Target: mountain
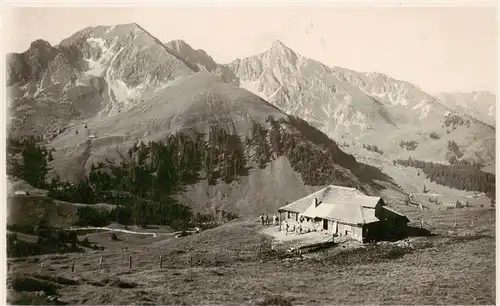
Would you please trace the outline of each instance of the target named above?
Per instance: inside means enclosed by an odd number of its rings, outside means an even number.
[[[187,62],[201,70],[209,72],[218,76],[223,80],[236,86],[239,86],[239,79],[235,75],[228,67],[219,64],[214,61],[212,57],[208,55],[205,51],[199,49],[195,50],[188,44],[182,40],[174,40],[164,44],[169,49],[171,53],[183,59]]]
[[[75,181],[84,177],[94,165],[104,162],[120,163],[130,161],[128,150],[141,142],[164,141],[177,132],[197,140],[199,136],[207,141],[201,146],[217,147],[220,152],[210,158],[217,166],[212,170],[204,172],[203,179],[187,187],[182,195],[196,207],[201,205],[207,209],[223,208],[229,211],[246,214],[277,207],[285,202],[309,192],[313,186],[322,186],[332,181],[342,185],[356,186],[368,193],[376,193],[381,187],[376,181],[391,182],[389,178],[372,167],[358,163],[353,157],[345,153],[329,138],[303,121],[289,116],[259,97],[245,90],[222,81],[218,77],[206,72],[199,72],[159,91],[143,96],[144,102],[114,116],[99,117],[86,121],[87,129],[81,125],[69,128],[49,144],[55,149],[54,160],[51,164],[54,172],[64,180]],[[229,183],[219,179],[211,182],[207,175],[220,172],[226,167],[234,148],[241,148],[241,160],[249,170],[239,172],[239,178]],[[217,135],[223,135],[221,139],[233,139],[232,149],[216,141]],[[197,155],[209,154],[200,148]],[[83,132],[75,134],[77,129]]]
[[[321,63],[298,54],[279,41],[275,41],[267,51],[251,57],[236,60],[227,65],[240,78],[240,86],[249,90],[267,100],[287,113],[304,119],[338,142],[345,150],[361,158],[389,160],[411,156],[418,159],[445,162],[453,157],[487,163],[494,159],[495,139],[495,131],[493,127],[469,116],[463,115],[445,106],[437,99],[408,82],[400,81],[379,73],[361,73],[339,67],[329,67]],[[453,141],[458,145],[460,152],[449,151],[447,143]],[[379,152],[371,152],[370,148]]]
[[[445,93],[438,93],[436,96],[442,104],[456,112],[464,115],[468,115],[492,126],[496,126],[496,121],[495,117],[496,111],[496,95],[487,91],[476,91],[464,93],[459,92]]]
[[[135,178],[146,170],[148,177],[171,175],[170,182],[179,173],[191,173],[181,189],[173,192],[197,211],[222,209],[240,214],[249,215],[273,210],[285,203],[304,196],[316,188],[334,183],[339,185],[356,187],[368,194],[376,194],[388,184],[396,188],[391,179],[374,167],[359,163],[354,157],[342,151],[335,142],[302,119],[290,116],[260,97],[240,87],[230,69],[215,63],[210,56],[179,41],[163,44],[136,24],[90,27],[78,32],[54,46],[42,41],[34,42],[27,52],[8,55],[8,83],[11,113],[10,136],[30,134],[44,136],[42,142],[51,152],[49,179],[57,178],[64,182],[93,182],[103,175],[95,172],[96,167],[106,169],[117,176],[115,167],[130,165]],[[174,160],[188,168],[169,174],[160,171]],[[144,191],[135,191],[146,198]],[[167,149],[162,149],[161,143],[167,144]]]
[[[34,41],[26,52],[19,54],[8,54],[7,59],[7,84],[9,93],[8,98],[14,117],[21,119],[11,122],[11,130],[18,133],[31,132],[43,133],[56,132],[75,120],[81,120],[98,115],[113,115],[142,100],[142,95],[165,87],[177,79],[193,74],[198,68],[173,55],[167,47],[135,23],[125,25],[88,27],[61,41],[57,46],[51,46],[48,42],[41,40]]]

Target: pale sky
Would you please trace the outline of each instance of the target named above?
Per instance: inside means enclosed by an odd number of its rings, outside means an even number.
[[[364,72],[380,72],[415,84],[428,92],[488,90],[496,93],[497,79],[497,23],[495,7],[456,7],[410,8],[368,7],[362,8],[306,6],[298,7],[266,7],[209,7],[112,8],[19,8],[4,17],[4,48],[9,52],[24,52],[32,41],[41,38],[54,45],[75,32],[89,26],[136,22],[153,35],[164,42],[176,39],[183,39],[195,49],[203,49],[219,63],[227,63],[237,58],[241,58],[263,52],[277,39],[304,56],[318,60],[329,66],[338,66]]]

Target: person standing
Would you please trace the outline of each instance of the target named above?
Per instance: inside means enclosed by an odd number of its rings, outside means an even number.
[[[264,225],[264,216],[262,213],[259,217],[261,221],[262,225]]]

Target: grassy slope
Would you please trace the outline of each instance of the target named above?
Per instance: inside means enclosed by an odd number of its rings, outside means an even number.
[[[150,238],[134,236],[121,236],[122,242],[108,242],[109,247],[104,251],[82,255],[46,256],[43,262],[54,271],[46,271],[45,275],[56,275],[77,280],[78,286],[64,285],[59,291],[62,300],[71,303],[95,304],[140,303],[165,304],[253,304],[267,297],[278,295],[295,304],[340,304],[373,303],[396,304],[494,304],[495,265],[494,210],[460,210],[443,212],[439,214],[407,208],[409,218],[440,219],[441,224],[436,237],[418,238],[428,243],[427,247],[393,260],[368,264],[333,265],[323,260],[307,260],[294,262],[283,260],[267,260],[258,256],[259,248],[263,246],[265,238],[256,232],[261,229],[257,222],[237,220],[216,229],[205,231],[198,235],[177,239]],[[32,259],[14,262],[11,271],[18,273],[36,274],[40,266]],[[104,272],[95,271],[100,257],[104,256]],[[72,258],[76,258],[77,274],[72,274],[69,269]],[[134,258],[134,270],[128,271],[128,255]],[[158,263],[159,255],[164,255],[164,268],[159,270]],[[452,232],[453,221],[458,215],[459,221],[457,230]],[[120,283],[136,286],[129,289],[118,288]],[[130,249],[124,253],[120,247],[127,245]],[[473,227],[465,220],[475,219]],[[189,267],[191,253],[194,269]],[[467,234],[475,235],[471,237],[456,237]],[[214,254],[218,259],[218,264],[214,265]]]
[[[55,227],[68,227],[78,220],[77,211],[78,207],[88,206],[88,204],[74,203],[63,201],[53,199],[47,196],[47,191],[35,188],[22,180],[15,179],[8,181],[9,186],[9,195],[7,199],[7,224],[26,225],[36,226],[38,220],[44,216],[48,217],[48,222]],[[114,205],[103,203],[98,203],[90,206],[98,210],[104,210],[108,211],[114,209]],[[14,195],[13,193],[18,190],[27,191],[30,195]]]
[[[406,194],[415,194],[415,200],[422,203],[425,206],[434,210],[439,210],[446,209],[445,203],[454,203],[458,200],[463,202],[468,201],[471,206],[478,207],[490,207],[490,200],[487,196],[482,196],[475,198],[471,198],[476,192],[470,191],[460,190],[437,184],[425,178],[425,174],[422,170],[410,167],[406,167],[399,165],[394,165],[390,162],[385,160],[373,152],[369,152],[369,157],[365,157],[355,156],[359,162],[369,164],[379,168],[386,174],[392,178],[401,188]],[[381,193],[397,202],[403,202],[406,196],[393,188],[389,188]],[[439,198],[441,205],[436,205],[427,201],[431,194],[435,194],[440,195]],[[424,185],[428,191],[429,190],[428,194],[423,194]]]

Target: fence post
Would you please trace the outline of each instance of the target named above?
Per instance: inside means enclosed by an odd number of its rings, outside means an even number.
[[[72,262],[71,272],[75,272],[75,259],[73,259]]]
[[[439,228],[439,219],[436,224],[436,229]]]
[[[164,268],[163,267],[163,257],[161,254],[159,259],[160,263],[160,269]]]
[[[474,223],[473,224],[473,219],[471,219],[471,221],[470,226],[473,227]]]
[[[44,264],[42,261],[40,268],[40,272],[42,273],[44,269]]]
[[[129,268],[131,271],[132,267],[132,257],[130,254],[129,259]]]
[[[190,267],[191,269],[193,265],[193,261],[192,254],[190,254],[190,260],[189,258]]]
[[[102,270],[103,262],[103,258],[104,257],[100,256],[99,265],[99,270]]]
[[[421,228],[425,227],[424,226],[424,221],[422,218],[421,223]]]
[[[455,218],[454,222],[454,226],[452,227],[456,228],[457,226],[457,219]]]

